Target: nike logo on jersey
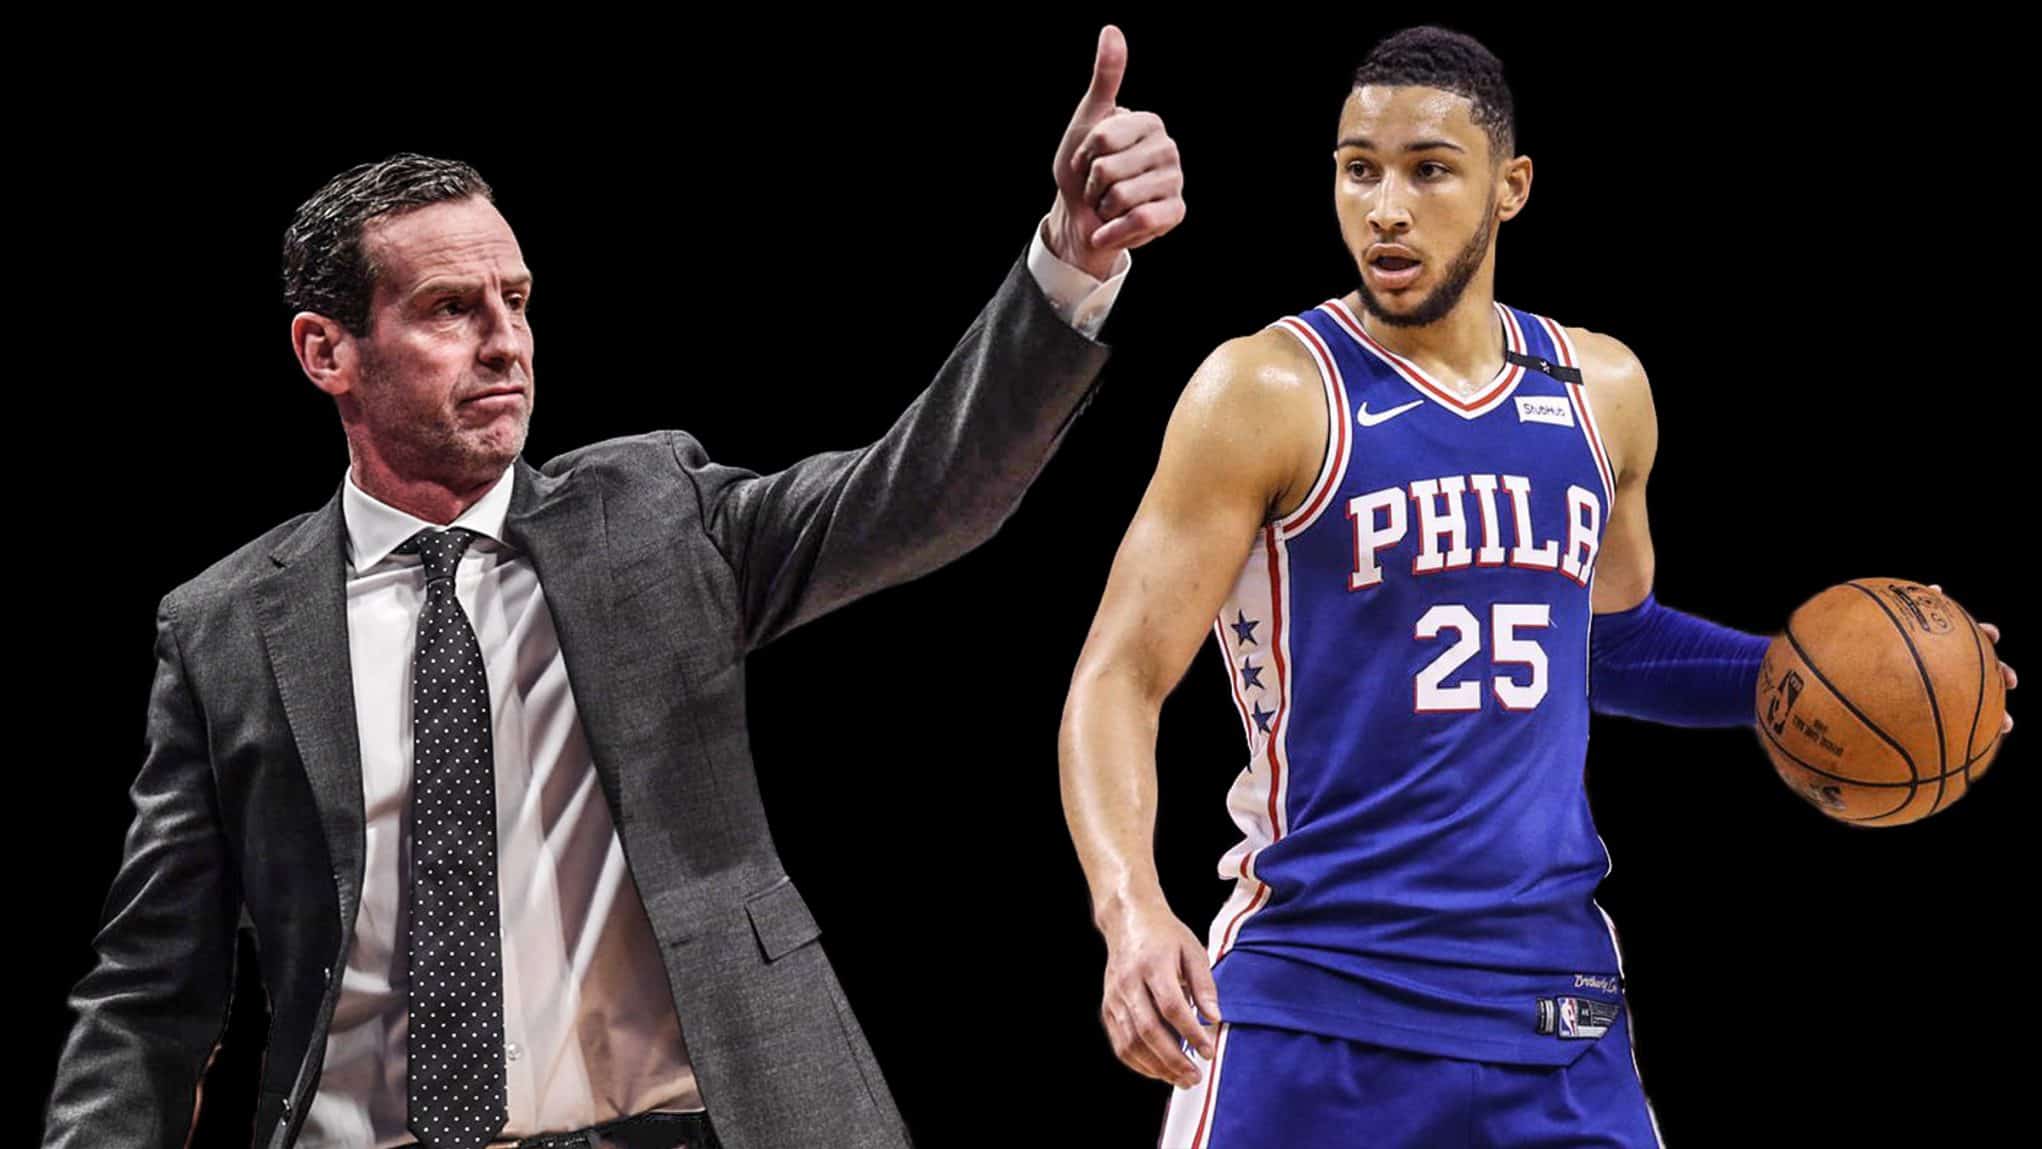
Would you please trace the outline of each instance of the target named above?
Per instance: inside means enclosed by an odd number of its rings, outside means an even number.
[[[1368,403],[1364,402],[1356,409],[1356,420],[1361,426],[1372,427],[1387,421],[1402,413],[1423,404],[1424,400],[1420,399],[1372,415],[1368,410]]]

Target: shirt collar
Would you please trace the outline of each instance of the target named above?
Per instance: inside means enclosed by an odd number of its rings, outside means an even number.
[[[439,524],[430,523],[391,506],[362,490],[353,480],[351,468],[344,477],[342,501],[349,560],[355,572],[365,571],[382,562],[392,551],[423,528],[446,529]],[[503,540],[503,529],[514,484],[511,479],[515,464],[506,469],[489,491],[447,526],[462,526],[500,544]]]

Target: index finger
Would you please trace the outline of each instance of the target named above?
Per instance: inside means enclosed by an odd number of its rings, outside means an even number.
[[[1200,1023],[1184,988],[1173,981],[1167,985],[1151,982],[1148,987],[1158,1012],[1182,1040],[1208,1058],[1212,1056],[1212,1038]]]
[[[1169,1028],[1159,1022],[1155,993],[1145,988],[1145,992],[1134,995],[1124,1003],[1128,1006],[1128,1028],[1132,1043],[1145,1049],[1151,1060],[1165,1070],[1165,1079],[1187,1086],[1196,1082],[1199,1069],[1174,1038]]]
[[[1077,149],[1074,158],[1077,170],[1084,171],[1094,160],[1124,152],[1152,136],[1165,131],[1163,120],[1156,113],[1116,108],[1092,125]]]

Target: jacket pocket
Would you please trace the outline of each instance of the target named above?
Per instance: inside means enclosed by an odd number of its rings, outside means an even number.
[[[770,962],[819,938],[820,928],[791,880],[783,877],[778,883],[747,899],[744,905],[751,927],[765,959]]]

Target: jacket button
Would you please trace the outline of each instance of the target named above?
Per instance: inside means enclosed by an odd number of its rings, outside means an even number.
[[[322,981],[330,983],[332,972],[332,966],[322,968]]]
[[[287,1116],[291,1109],[292,1103],[290,1098],[287,1096],[282,1099],[281,1104],[282,1113]]]

